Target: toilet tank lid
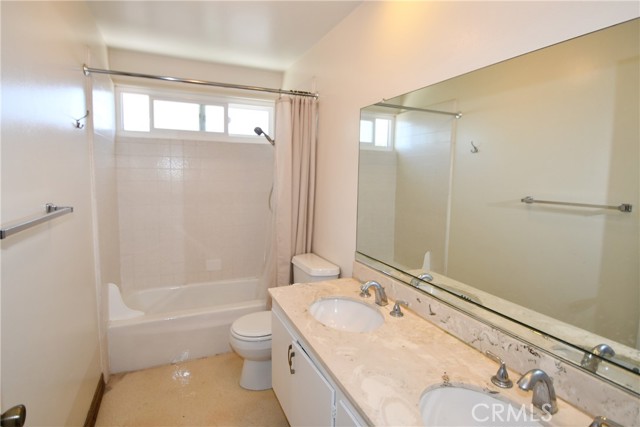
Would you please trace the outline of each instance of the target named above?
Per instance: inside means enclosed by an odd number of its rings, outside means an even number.
[[[338,275],[340,271],[339,267],[313,253],[295,255],[292,259],[292,263],[303,271],[311,276],[331,276]]]

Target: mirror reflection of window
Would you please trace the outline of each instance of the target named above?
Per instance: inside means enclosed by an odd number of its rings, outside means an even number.
[[[374,113],[361,116],[360,124],[360,145],[362,149],[393,150],[395,116],[391,115]]]

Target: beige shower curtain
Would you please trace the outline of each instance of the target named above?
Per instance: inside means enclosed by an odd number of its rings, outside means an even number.
[[[291,260],[294,255],[311,252],[315,191],[317,120],[317,101],[314,97],[282,97],[276,102],[275,161],[275,209],[274,224],[275,236],[272,240],[273,273],[270,286],[282,286],[290,284],[292,280]]]

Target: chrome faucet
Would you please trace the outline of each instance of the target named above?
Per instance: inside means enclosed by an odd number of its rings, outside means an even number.
[[[597,371],[601,358],[609,358],[615,356],[615,351],[608,345],[603,343],[596,346],[592,349],[590,353],[585,354],[581,362],[581,366],[590,371],[595,373]]]
[[[423,273],[418,276],[418,279],[425,280],[431,282],[435,279],[433,277],[431,274],[427,273]]]
[[[379,283],[375,281],[368,281],[361,286],[361,290],[360,297],[370,297],[370,294],[368,290],[371,287],[373,287],[375,292],[375,302],[377,305],[384,306],[388,305],[387,297],[383,287]]]
[[[606,417],[600,416],[596,416],[593,421],[589,426],[590,427],[623,427],[622,425],[609,419]]]
[[[532,404],[538,408],[550,414],[555,414],[558,410],[556,396],[551,378],[543,371],[539,369],[532,369],[523,375],[517,382],[520,389],[527,391],[533,391]]]
[[[421,274],[417,276],[418,277],[411,280],[411,285],[415,287],[417,287],[421,284],[420,281],[424,281],[433,282],[434,279],[432,275],[428,273],[421,273]]]

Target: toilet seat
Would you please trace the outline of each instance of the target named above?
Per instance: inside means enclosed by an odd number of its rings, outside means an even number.
[[[263,341],[271,339],[271,311],[262,311],[243,316],[233,322],[230,329],[231,335],[239,340],[246,341]]]

